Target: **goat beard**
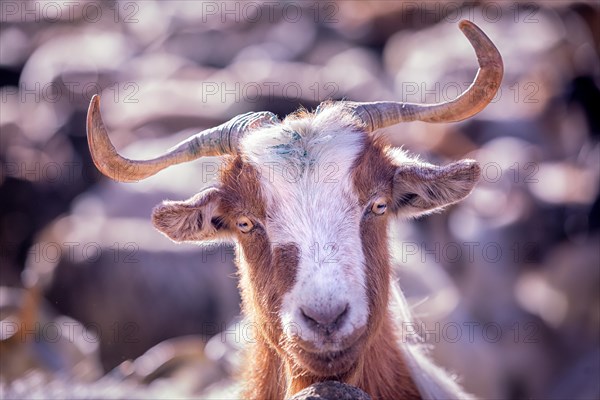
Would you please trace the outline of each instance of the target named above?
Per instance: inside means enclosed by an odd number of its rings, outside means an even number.
[[[314,345],[308,342],[304,342],[295,337],[290,337],[283,335],[280,345],[279,353],[283,360],[289,364],[289,368],[293,378],[300,378],[304,380],[309,379],[312,383],[331,379],[346,382],[354,375],[360,363],[360,355],[363,353],[366,339],[363,331],[342,340],[340,341],[340,350],[322,351],[318,351]]]

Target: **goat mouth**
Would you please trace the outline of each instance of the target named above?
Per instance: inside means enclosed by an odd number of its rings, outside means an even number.
[[[356,364],[359,354],[357,344],[339,351],[316,352],[310,352],[300,348],[296,352],[296,358],[300,365],[316,376],[321,377],[334,377],[338,378],[348,373]]]
[[[305,369],[312,374],[319,377],[330,377],[339,378],[349,373],[352,368],[356,366],[359,357],[360,351],[364,344],[365,337],[362,333],[351,337],[339,344],[341,348],[333,350],[319,350],[313,343],[299,341],[292,347],[292,351],[299,366]]]

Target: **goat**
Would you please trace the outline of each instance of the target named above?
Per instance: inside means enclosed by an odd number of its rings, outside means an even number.
[[[256,331],[254,343],[248,348],[244,397],[270,399],[289,397],[313,383],[333,379],[357,386],[376,398],[390,399],[443,398],[467,398],[471,397],[445,372],[427,357],[418,342],[402,336],[399,323],[411,319],[404,297],[393,282],[386,230],[390,216],[413,217],[432,213],[469,195],[480,175],[480,167],[474,160],[463,160],[440,167],[414,159],[404,151],[388,147],[381,136],[372,135],[378,129],[406,121],[449,122],[464,120],[481,111],[494,98],[503,76],[502,58],[493,43],[473,22],[461,21],[459,27],[475,49],[480,67],[471,87],[452,101],[430,105],[395,102],[324,102],[313,112],[302,110],[287,116],[282,122],[271,112],[246,113],[221,125],[198,133],[158,157],[150,160],[129,160],[117,154],[101,118],[98,95],[91,100],[87,123],[88,141],[94,163],[101,172],[117,181],[132,182],[144,179],[169,166],[208,156],[224,156],[219,183],[184,201],[165,201],[152,211],[153,225],[175,242],[203,242],[211,240],[232,240],[238,242],[240,286],[243,312]],[[317,171],[325,165],[330,173],[320,177]]]

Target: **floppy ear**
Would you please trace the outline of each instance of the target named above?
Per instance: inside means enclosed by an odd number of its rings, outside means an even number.
[[[403,163],[397,167],[393,184],[393,211],[399,215],[409,217],[413,217],[426,214],[440,209],[448,205],[459,201],[466,197],[472,190],[480,177],[480,168],[477,162],[472,160],[462,160],[443,167],[432,165],[427,163],[413,162]]]
[[[206,189],[187,200],[183,201],[165,201],[161,204],[155,207],[152,213],[152,220],[154,227],[175,242],[212,240],[221,237],[226,236],[230,231],[226,226],[222,214],[219,209],[222,195],[219,188],[211,187]]]

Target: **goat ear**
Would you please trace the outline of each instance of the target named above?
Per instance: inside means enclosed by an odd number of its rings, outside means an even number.
[[[154,227],[175,242],[197,241],[201,241],[214,239],[228,232],[224,222],[222,214],[219,209],[222,194],[218,188],[212,187],[206,189],[185,201],[165,201],[161,204],[155,207],[152,213],[152,220]]]
[[[472,160],[462,160],[443,167],[435,166],[430,164],[415,162],[404,163],[398,166],[396,170],[393,185],[393,211],[401,216],[412,217],[427,214],[459,201],[466,197],[472,190],[479,179],[481,171],[478,163]]]

